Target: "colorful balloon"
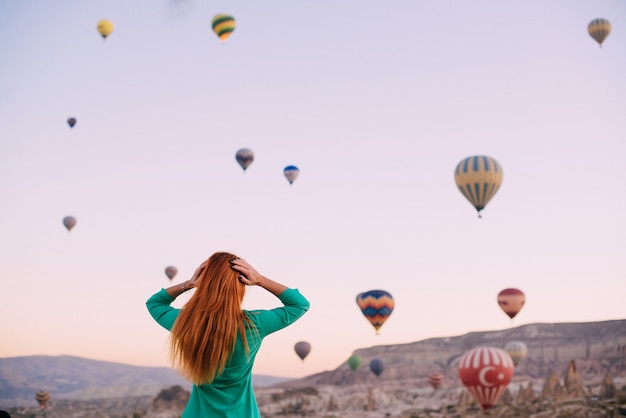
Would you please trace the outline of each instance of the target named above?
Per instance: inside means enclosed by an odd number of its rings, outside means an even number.
[[[105,19],[101,20],[97,23],[97,29],[103,39],[106,39],[113,31],[114,30],[114,26],[112,22],[108,20]]]
[[[611,25],[608,20],[601,18],[597,18],[590,22],[588,26],[588,31],[590,36],[599,43],[601,48],[603,41],[607,38],[611,31]]]
[[[284,168],[284,176],[286,177],[290,184],[291,184],[295,181],[299,174],[299,169],[295,166],[291,165]]]
[[[249,165],[253,162],[254,158],[254,154],[252,150],[245,148],[241,148],[243,149],[238,150],[236,154],[236,159],[239,164],[245,172],[245,171]]]
[[[510,341],[505,345],[504,349],[510,356],[515,366],[516,366],[526,357],[527,353],[527,348],[526,344],[520,341]]]
[[[508,288],[503,290],[498,294],[497,301],[502,310],[512,319],[517,315],[524,305],[525,301],[525,295],[521,290],[513,288]]]
[[[370,369],[376,376],[380,376],[383,370],[383,364],[382,360],[378,358],[375,358],[370,361],[369,367],[370,365]]]
[[[68,231],[71,231],[74,226],[76,225],[77,221],[75,217],[71,216],[67,216],[63,218],[63,223],[65,227],[66,227]]]
[[[468,351],[461,357],[458,372],[462,382],[470,393],[485,411],[490,408],[495,404],[506,389],[514,373],[514,365],[510,356],[502,349],[490,347],[480,347]]]
[[[362,361],[362,359],[360,356],[356,355],[353,355],[348,358],[348,364],[349,366],[353,371],[357,369],[360,365]]]
[[[300,357],[303,362],[306,357],[307,357],[311,350],[311,344],[305,341],[300,341],[295,344],[295,351],[299,358]]]
[[[39,403],[41,409],[45,409],[46,407],[47,402],[50,400],[51,396],[49,392],[41,390],[36,393],[35,396],[36,401]]]
[[[503,172],[499,163],[491,157],[483,156],[471,156],[461,161],[457,166],[455,170],[455,181],[457,186],[460,191],[466,198],[475,207],[478,212],[479,217],[481,217],[480,213],[498,190],[502,182]]]
[[[232,16],[225,14],[218,14],[214,16],[212,22],[212,26],[213,30],[219,38],[223,44],[226,40],[232,33],[235,29],[236,25],[235,20]]]
[[[392,313],[395,305],[393,298],[390,293],[383,290],[371,290],[357,295],[356,301],[363,314],[373,326],[378,334],[380,328]]]
[[[176,267],[172,266],[168,266],[167,268],[166,266],[165,272],[166,276],[171,280],[176,276],[177,272],[178,272]]]
[[[76,118],[72,117],[71,117],[67,119],[67,122],[71,129],[72,128],[75,126],[75,125],[77,121]]]
[[[430,385],[435,391],[440,388],[443,383],[444,375],[438,372],[432,372],[434,373],[430,373],[428,377],[428,381]]]

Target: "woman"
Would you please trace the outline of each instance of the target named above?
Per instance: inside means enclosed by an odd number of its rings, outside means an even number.
[[[160,325],[170,331],[170,352],[174,366],[178,368],[181,374],[193,383],[191,396],[181,418],[223,417],[244,418],[260,417],[251,381],[253,364],[264,337],[289,325],[301,317],[309,308],[309,302],[295,289],[291,289],[260,274],[247,261],[225,252],[217,252],[198,267],[191,279],[177,285],[161,290],[148,299],[146,305],[151,315]],[[247,286],[260,286],[278,297],[284,306],[270,310],[247,311],[240,309]],[[177,309],[170,306],[177,296],[193,288],[197,289],[182,309]]]

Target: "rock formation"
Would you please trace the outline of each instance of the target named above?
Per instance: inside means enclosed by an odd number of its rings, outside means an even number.
[[[587,395],[580,375],[577,370],[575,360],[571,360],[568,367],[564,380],[564,389],[566,398],[569,399],[583,398]]]
[[[558,376],[553,369],[549,377],[545,380],[541,395],[541,400],[557,400],[563,398],[563,389],[560,383]]]
[[[599,398],[604,400],[607,399],[612,399],[616,397],[617,389],[614,383],[612,378],[607,374],[606,374],[602,382],[600,387]]]
[[[154,418],[176,418],[180,417],[190,397],[190,393],[184,390],[181,386],[177,385],[167,389],[163,389],[152,401],[147,412],[147,416]]]

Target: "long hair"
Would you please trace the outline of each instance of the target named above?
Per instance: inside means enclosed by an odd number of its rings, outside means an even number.
[[[244,326],[250,321],[242,311],[241,306],[245,293],[245,285],[239,281],[237,271],[231,268],[230,262],[237,256],[224,252],[219,252],[212,255],[206,262],[206,267],[199,277],[195,292],[179,313],[170,334],[170,353],[173,364],[185,378],[196,384],[210,383],[223,371],[230,355],[234,350],[237,337],[239,333],[247,353],[249,349]]]

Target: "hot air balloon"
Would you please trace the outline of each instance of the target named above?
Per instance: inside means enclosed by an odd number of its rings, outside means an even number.
[[[167,268],[166,266],[165,272],[166,276],[171,280],[176,276],[177,272],[177,268],[173,266],[168,266]]]
[[[378,334],[380,328],[392,313],[395,304],[392,295],[383,290],[371,290],[357,295],[356,301],[363,314],[370,322]]]
[[[497,301],[502,310],[512,319],[517,315],[524,305],[525,301],[525,295],[521,290],[513,288],[508,288],[503,290],[498,294]]]
[[[515,366],[516,366],[526,357],[527,353],[527,348],[526,344],[520,341],[510,341],[505,345],[504,349],[510,356]]]
[[[63,223],[65,227],[66,227],[68,231],[71,231],[74,226],[76,225],[77,221],[75,217],[71,216],[67,216],[63,218]]]
[[[236,154],[236,159],[239,164],[245,172],[248,166],[252,163],[254,159],[254,155],[252,150],[245,148],[241,148],[243,149],[238,150]]]
[[[349,367],[354,371],[355,370],[359,367],[362,361],[362,359],[360,356],[356,355],[353,355],[349,357],[347,362],[348,362]]]
[[[383,369],[383,364],[382,360],[378,358],[375,358],[370,361],[369,367],[370,365],[370,370],[377,376],[378,376],[382,373]]]
[[[303,361],[307,357],[311,350],[311,344],[305,341],[301,341],[296,343],[294,348],[296,353]]]
[[[295,181],[299,174],[299,169],[295,166],[291,165],[284,168],[284,176],[286,177],[290,184],[291,184]]]
[[[212,22],[212,26],[213,30],[219,38],[223,44],[226,40],[232,33],[235,29],[236,25],[235,20],[232,16],[225,14],[218,14],[214,16]]]
[[[597,18],[590,22],[588,26],[588,31],[590,36],[599,43],[601,48],[603,41],[607,38],[611,31],[611,25],[608,20],[601,18]]]
[[[485,411],[493,406],[504,392],[510,381],[514,372],[514,365],[510,356],[502,349],[490,347],[480,347],[468,351],[461,357],[458,371],[462,382],[474,398],[482,407]]]
[[[108,20],[105,19],[101,20],[97,23],[97,29],[103,39],[106,39],[113,31],[114,30],[114,26],[112,22]]]
[[[461,161],[457,166],[455,170],[455,181],[457,186],[461,192],[477,210],[480,218],[481,216],[480,211],[483,209],[498,190],[502,182],[503,172],[500,164],[491,157],[483,156],[471,156]]]
[[[67,122],[71,129],[72,128],[73,128],[77,121],[76,118],[72,117],[71,117],[67,119]]]
[[[442,374],[438,372],[431,372],[428,377],[428,381],[430,385],[435,391],[440,388],[443,383],[444,378]]]
[[[35,396],[36,401],[39,403],[41,409],[45,409],[46,407],[47,402],[50,400],[51,396],[48,391],[41,390],[36,393]]]

